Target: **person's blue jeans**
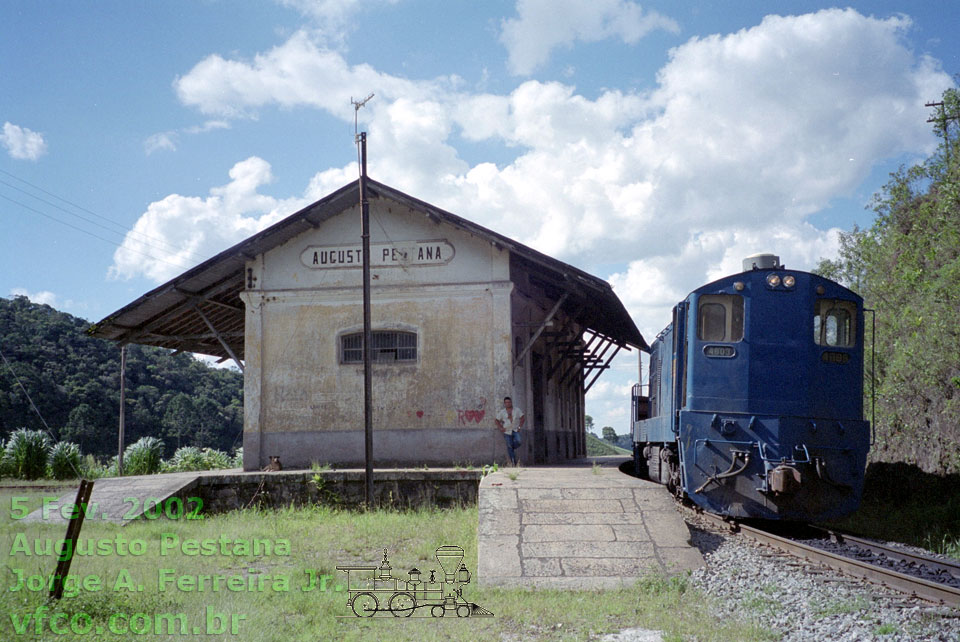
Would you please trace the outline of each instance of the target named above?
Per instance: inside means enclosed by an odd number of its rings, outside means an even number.
[[[521,437],[519,432],[506,432],[503,433],[509,458],[513,464],[517,464],[517,455],[516,451],[521,447]]]

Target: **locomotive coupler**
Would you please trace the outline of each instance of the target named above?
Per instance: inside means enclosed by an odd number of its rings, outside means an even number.
[[[792,458],[782,457],[778,460],[767,456],[765,449],[765,444],[761,444],[760,453],[764,462],[765,474],[764,486],[758,489],[762,492],[771,493],[775,495],[786,495],[796,493],[802,486],[803,477],[800,471],[800,465],[811,464],[811,457],[805,443],[794,447],[792,451],[796,456]]]
[[[782,464],[769,471],[768,476],[768,489],[777,495],[794,493],[800,488],[802,481],[801,473],[798,469],[792,466]]]

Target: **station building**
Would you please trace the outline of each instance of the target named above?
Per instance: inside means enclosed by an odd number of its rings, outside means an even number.
[[[490,230],[368,178],[366,191],[370,202],[374,466],[480,464],[506,461],[505,443],[493,421],[506,395],[527,414],[520,457],[524,464],[549,463],[585,456],[584,397],[618,351],[649,348],[609,283]],[[90,334],[124,343],[139,343],[233,359],[244,372],[244,470],[257,470],[277,455],[285,468],[309,467],[313,462],[362,466],[364,455],[362,303],[359,184],[354,182],[171,280],[94,325]]]

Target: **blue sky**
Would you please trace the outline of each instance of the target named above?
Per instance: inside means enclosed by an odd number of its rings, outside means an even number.
[[[155,286],[356,177],[352,98],[377,95],[360,113],[369,141],[371,176],[610,280],[648,338],[668,322],[670,306],[704,281],[736,270],[742,257],[761,250],[779,253],[790,267],[809,268],[836,250],[836,232],[872,220],[864,206],[894,168],[928,154],[935,144],[922,103],[937,99],[960,70],[960,2],[857,2],[838,8],[822,2],[746,2],[724,3],[540,0],[465,2],[418,0],[43,2],[7,0],[0,7],[0,210],[3,226],[0,260],[0,297],[19,293],[96,321]],[[636,374],[635,356],[627,356],[591,391],[587,412],[624,433],[627,391]]]

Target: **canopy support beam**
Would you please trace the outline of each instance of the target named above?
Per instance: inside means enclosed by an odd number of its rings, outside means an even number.
[[[530,350],[541,334],[552,320],[554,316],[568,297],[569,293],[564,293],[559,299],[544,319],[535,333],[529,340],[520,354],[515,359],[513,366],[514,370]]]
[[[242,372],[244,372],[244,364],[239,360],[234,352],[213,325],[208,318],[202,311],[197,304],[193,304],[193,309],[205,323],[217,339],[221,345],[234,361]]]

